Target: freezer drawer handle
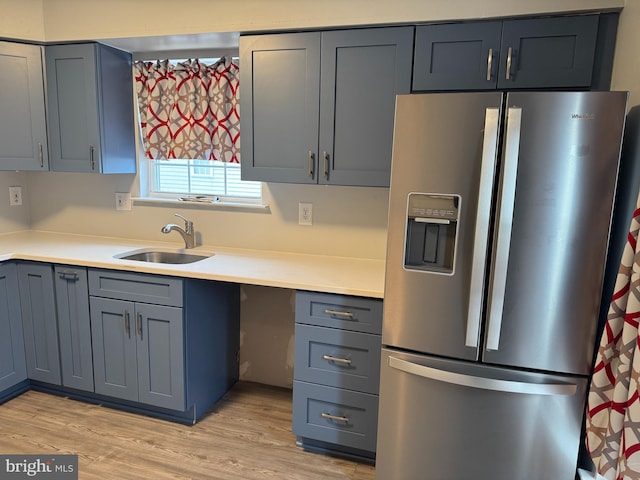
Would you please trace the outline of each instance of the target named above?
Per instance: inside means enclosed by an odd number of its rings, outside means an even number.
[[[353,313],[349,312],[337,311],[335,310],[325,309],[324,312],[326,315],[337,316],[343,317],[351,319],[354,317]]]
[[[477,348],[479,343],[481,316],[482,312],[483,290],[485,275],[485,269],[490,222],[491,206],[494,176],[497,158],[499,112],[498,108],[487,108],[485,114],[485,122],[478,198],[471,272],[469,292],[469,303],[467,315],[467,322],[465,343],[467,347]]]
[[[328,413],[323,413],[322,412],[321,417],[329,420],[342,422],[347,423],[349,423],[349,419],[348,417],[340,416],[335,416]]]
[[[497,231],[496,251],[493,268],[493,278],[491,289],[488,319],[488,327],[486,349],[490,351],[499,349],[500,336],[506,288],[508,268],[515,200],[515,195],[519,155],[522,114],[522,109],[518,107],[510,107],[508,111],[507,120],[502,191],[499,207],[499,213]]]
[[[351,365],[352,362],[351,359],[335,357],[328,355],[323,355],[323,360],[327,360],[326,361],[339,363],[347,365]]]
[[[573,396],[577,391],[577,386],[574,384],[560,383],[552,384],[538,384],[471,376],[442,370],[413,363],[394,357],[390,356],[388,361],[389,367],[411,374],[438,381],[474,388],[512,393],[535,395],[568,396]]]

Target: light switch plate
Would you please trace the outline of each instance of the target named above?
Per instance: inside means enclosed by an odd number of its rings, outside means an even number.
[[[13,186],[9,188],[10,202],[10,206],[17,206],[22,205],[22,190],[20,186]]]
[[[115,193],[116,210],[127,210],[127,211],[131,210],[131,194],[127,192],[128,193]]]

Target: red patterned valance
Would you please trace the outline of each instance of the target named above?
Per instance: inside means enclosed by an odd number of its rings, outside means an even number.
[[[212,65],[206,65],[196,60],[183,62],[173,65],[167,60],[152,62],[134,62],[134,73],[145,152],[146,158],[161,160],[177,158],[218,160],[240,164],[239,65],[226,56]]]

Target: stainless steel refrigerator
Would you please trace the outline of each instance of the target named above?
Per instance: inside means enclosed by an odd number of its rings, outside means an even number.
[[[389,213],[376,474],[377,480],[572,480],[575,475],[586,392],[592,362],[627,99],[627,92],[518,92],[402,95],[397,96]]]

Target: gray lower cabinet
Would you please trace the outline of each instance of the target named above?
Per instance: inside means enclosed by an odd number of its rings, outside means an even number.
[[[242,131],[243,139],[242,179],[276,182],[367,186],[389,186],[395,95],[410,92],[414,26],[403,27],[246,36],[240,37]]]
[[[136,173],[135,133],[133,99],[133,84],[130,54],[98,43],[48,45],[45,50],[49,139],[50,147],[50,167],[51,171],[101,173]]]
[[[382,300],[311,292],[296,292],[295,352],[293,398],[293,431],[297,436],[299,445],[309,450],[326,451],[370,459],[375,456],[377,427],[382,317]]]
[[[413,91],[424,91],[485,90],[489,89],[584,88],[602,89],[599,68],[607,68],[609,80],[611,67],[597,49],[608,42],[607,36],[615,37],[615,28],[611,29],[610,13],[585,15],[492,21],[424,25],[416,27],[416,37],[414,57]]]
[[[0,41],[0,84],[2,88],[0,95],[0,143],[0,170],[26,170],[39,171],[48,170],[48,157],[43,70],[43,46]]]
[[[13,387],[27,379],[24,344],[20,307],[16,265],[12,263],[0,264],[0,393]]]
[[[27,369],[29,379],[56,385],[61,385],[61,373],[59,357],[58,334],[53,274],[53,267],[49,264],[19,262],[17,266],[18,281]]]
[[[181,412],[189,411],[194,422],[237,381],[239,372],[238,358],[239,342],[239,285],[232,284],[107,270],[89,269],[89,283],[95,392],[102,395]]]
[[[55,265],[54,268],[60,354],[60,359],[62,374],[62,386],[91,392],[94,390],[93,371],[93,362],[91,342],[91,330],[89,316],[89,303],[87,273],[87,269],[82,267]]]

